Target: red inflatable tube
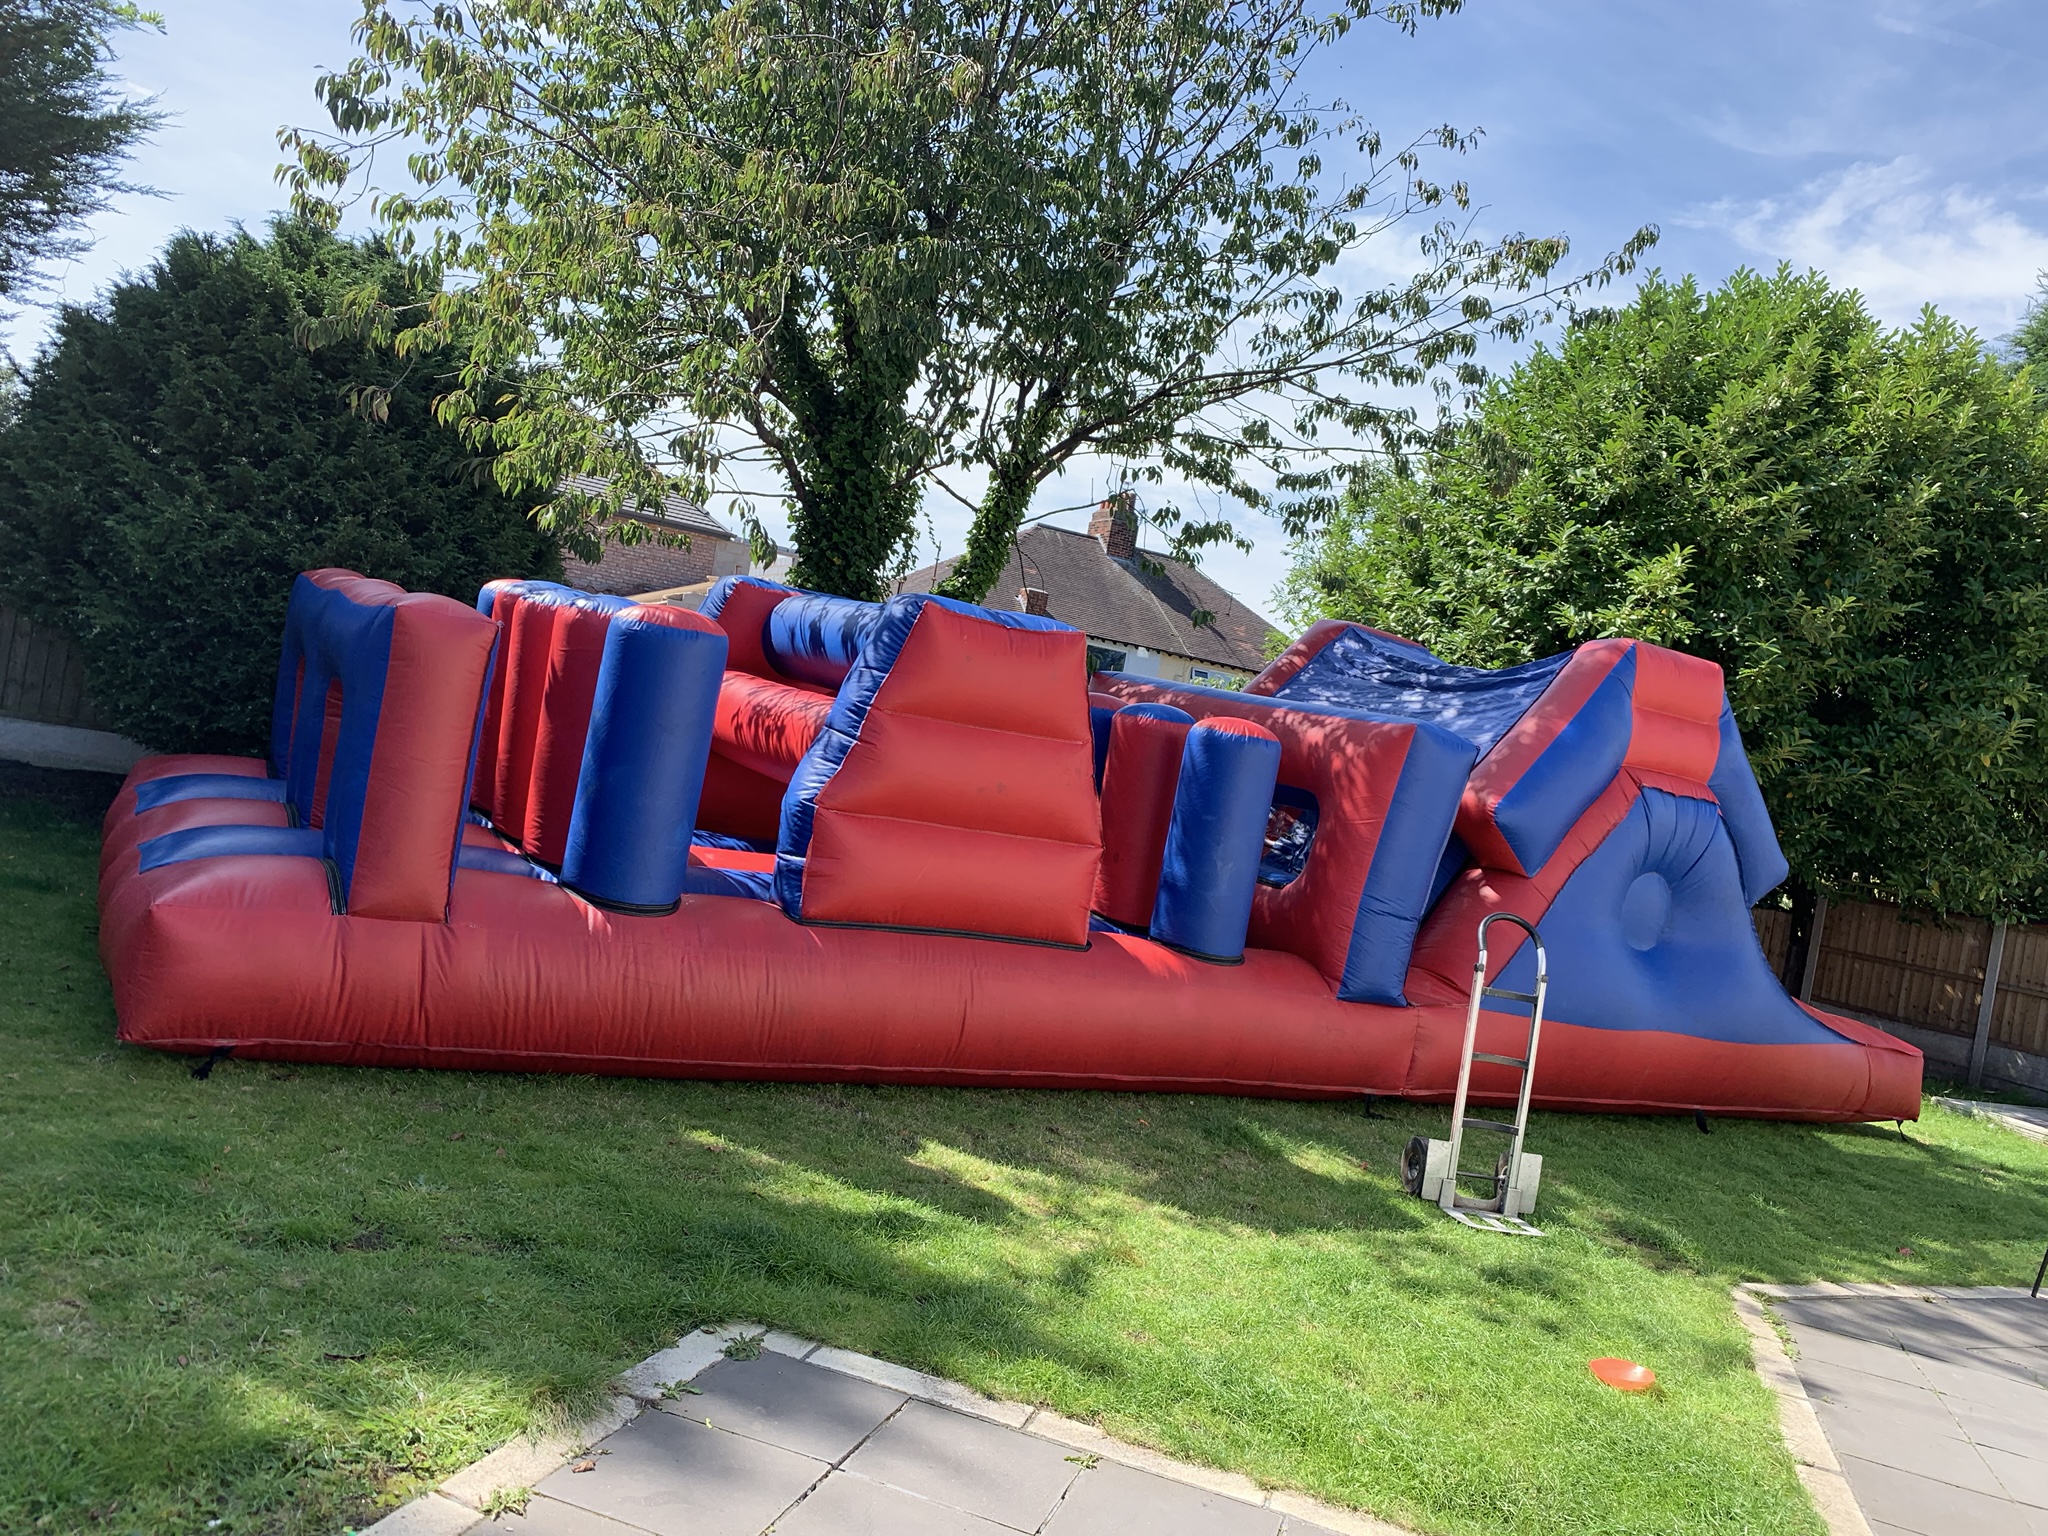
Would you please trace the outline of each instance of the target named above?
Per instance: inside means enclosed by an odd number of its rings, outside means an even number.
[[[566,609],[558,603],[522,599],[516,602],[502,629],[499,662],[506,676],[495,768],[492,819],[512,836],[525,841],[534,762],[552,659],[555,624]]]
[[[732,670],[778,680],[782,676],[769,659],[763,645],[763,631],[769,616],[777,606],[795,594],[791,590],[751,580],[741,580],[734,585],[714,621],[728,634],[728,667]]]
[[[553,869],[563,862],[601,663],[612,615],[597,609],[562,604],[556,616],[543,703],[538,717],[522,841],[532,855]],[[500,820],[500,829],[515,834],[520,830]]]
[[[1141,704],[1120,708],[1111,719],[1109,745],[1102,778],[1103,854],[1093,902],[1094,909],[1116,924],[1143,931],[1151,923],[1186,738],[1194,720],[1186,712],[1170,706]]]
[[[806,686],[780,682],[729,669],[720,691],[713,736],[713,752],[740,768],[786,785],[795,766],[823,728],[832,706],[832,695]]]
[[[798,926],[770,903],[688,895],[668,918],[614,917],[543,881],[462,870],[447,923],[384,922],[332,915],[325,877],[316,861],[231,855],[136,872],[131,855],[117,872],[104,913],[102,944],[126,1041],[195,1054],[228,1045],[245,1057],[363,1065],[592,1072],[631,1075],[1224,1092],[1310,1098],[1372,1094],[1448,1096],[1464,1014],[1457,1002],[1402,1008],[1342,1003],[1307,962],[1273,951],[1249,950],[1241,967],[1212,967],[1136,937],[1097,933],[1086,952],[934,935]],[[1918,1108],[1918,1053],[1859,1033],[1835,1046],[1734,1047],[1648,1031],[1579,1030],[1560,1020],[1547,1028],[1536,1102],[1548,1108],[1721,1113],[1831,1120],[1911,1117]],[[1488,1018],[1503,1040],[1522,1023]]]

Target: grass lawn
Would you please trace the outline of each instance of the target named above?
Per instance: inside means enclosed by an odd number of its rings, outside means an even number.
[[[93,935],[97,793],[15,771],[0,792],[0,1532],[340,1532],[516,1434],[591,1403],[611,1375],[703,1321],[752,1318],[1098,1420],[1111,1432],[1441,1533],[1817,1533],[1726,1294],[1738,1279],[2026,1283],[2048,1234],[2048,1148],[1937,1109],[1913,1129],[1832,1128],[1545,1115],[1531,1135],[1546,1160],[1542,1242],[1472,1234],[1398,1192],[1394,1169],[1407,1137],[1443,1125],[1443,1110],[1201,1098],[677,1083],[299,1068],[228,1061],[200,1082],[187,1062],[120,1046]],[[1641,1399],[1608,1392],[1584,1368],[1605,1353],[1651,1364],[1663,1386]]]

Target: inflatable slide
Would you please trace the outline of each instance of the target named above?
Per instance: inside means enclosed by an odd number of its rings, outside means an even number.
[[[732,1078],[1446,1098],[1453,1089],[1479,919],[1506,910],[1540,923],[1550,958],[1550,1007],[1534,1094],[1545,1107],[1851,1120],[1916,1116],[1922,1063],[1911,1046],[1788,998],[1761,954],[1748,909],[1787,872],[1714,665],[1647,644],[1613,639],[1504,671],[1451,667],[1412,643],[1355,625],[1321,623],[1240,693],[1087,673],[1085,636],[1046,618],[916,594],[870,605],[727,577],[695,613],[530,582],[491,582],[474,608],[333,569],[298,577],[285,623],[268,760],[157,756],[138,765],[105,820],[101,941],[124,1040],[173,1051],[348,1064]],[[1529,953],[1496,948],[1491,979],[1527,989]],[[1486,1013],[1480,1048],[1503,1050],[1526,1022]],[[1480,1064],[1474,1096],[1503,1098],[1514,1074]]]

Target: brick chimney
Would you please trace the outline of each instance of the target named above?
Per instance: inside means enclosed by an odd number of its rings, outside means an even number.
[[[1022,609],[1027,614],[1041,616],[1049,616],[1050,593],[1045,589],[1027,586],[1021,589],[1019,596]]]
[[[1094,514],[1088,531],[1103,544],[1106,552],[1113,558],[1121,560],[1135,559],[1138,522],[1135,507],[1135,494],[1129,491],[1121,491],[1100,502]]]

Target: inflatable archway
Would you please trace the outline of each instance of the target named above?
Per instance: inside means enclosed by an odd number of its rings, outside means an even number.
[[[1760,953],[1748,909],[1786,870],[1713,665],[1654,646],[1615,639],[1500,672],[1448,666],[1409,642],[1355,625],[1320,624],[1241,693],[1087,674],[1085,636],[1048,619],[917,595],[869,605],[728,577],[695,614],[531,582],[491,582],[474,607],[325,569],[297,579],[284,633],[269,761],[159,756],[139,765],[106,818],[101,943],[125,1040],[177,1051],[338,1063],[738,1078],[1176,1090],[1296,1096],[1449,1095],[1480,917],[1504,909],[1541,922],[1551,958],[1551,1005],[1535,1098],[1548,1107],[1855,1120],[1917,1115],[1921,1057],[1897,1039],[1787,998]],[[1481,1048],[1504,1049],[1524,1022],[1488,1013]],[[1513,1088],[1508,1070],[1480,1065],[1481,1098]],[[1513,986],[1529,955],[1497,950],[1496,970]]]

